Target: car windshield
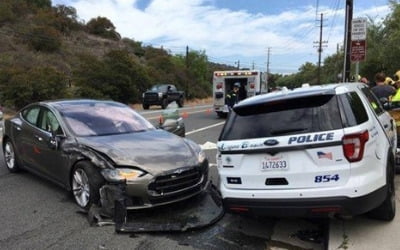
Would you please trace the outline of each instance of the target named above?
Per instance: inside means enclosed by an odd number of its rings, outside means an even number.
[[[155,129],[151,123],[127,106],[118,103],[108,102],[102,102],[96,103],[91,102],[87,103],[82,103],[63,105],[61,108],[61,113],[65,121],[74,134],[78,136],[99,136],[120,134],[146,131]]]

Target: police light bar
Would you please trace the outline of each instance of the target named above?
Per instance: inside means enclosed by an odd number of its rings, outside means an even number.
[[[258,72],[256,71],[231,71],[229,72],[217,72],[216,71],[215,76],[219,77],[222,76],[245,76],[254,75],[258,75]]]

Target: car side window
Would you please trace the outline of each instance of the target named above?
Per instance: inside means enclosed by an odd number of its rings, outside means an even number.
[[[360,98],[358,94],[354,92],[350,92],[350,93],[343,94],[338,96],[341,104],[341,108],[342,114],[344,117],[343,122],[345,127],[350,127],[358,125],[363,123],[367,121],[368,119],[368,115]]]
[[[61,128],[60,124],[57,119],[53,112],[47,109],[44,109],[43,112],[40,124],[40,128],[51,133],[51,132],[55,132],[57,134],[63,134],[63,130]]]
[[[378,116],[384,112],[384,111],[383,107],[382,107],[380,102],[376,96],[372,94],[372,92],[367,88],[365,87],[361,89],[362,92],[368,100],[369,103],[371,107]]]
[[[38,119],[39,115],[40,107],[30,107],[32,108],[25,109],[22,113],[23,118],[28,122],[31,124],[36,126],[37,124]]]

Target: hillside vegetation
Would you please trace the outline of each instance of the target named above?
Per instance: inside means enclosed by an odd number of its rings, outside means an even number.
[[[111,21],[104,17],[93,18],[85,24],[79,21],[75,8],[63,5],[52,6],[51,0],[0,0],[0,103],[12,108],[20,108],[29,103],[42,100],[77,97],[88,98],[111,99],[125,103],[139,103],[141,99],[141,93],[155,83],[174,83],[180,89],[185,91],[188,99],[209,97],[211,93],[212,71],[227,69],[228,66],[209,63],[205,51],[190,51],[184,55],[173,55],[165,49],[145,46],[139,41],[127,38],[122,38]]]

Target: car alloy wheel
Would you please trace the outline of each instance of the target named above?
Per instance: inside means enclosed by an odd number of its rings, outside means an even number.
[[[15,171],[16,169],[16,165],[15,154],[13,146],[11,142],[9,141],[7,141],[4,147],[4,156],[7,168],[11,171]]]
[[[84,170],[80,168],[77,168],[74,172],[72,182],[73,194],[75,199],[77,203],[80,207],[85,208],[88,204],[90,201],[90,188],[88,176]]]

